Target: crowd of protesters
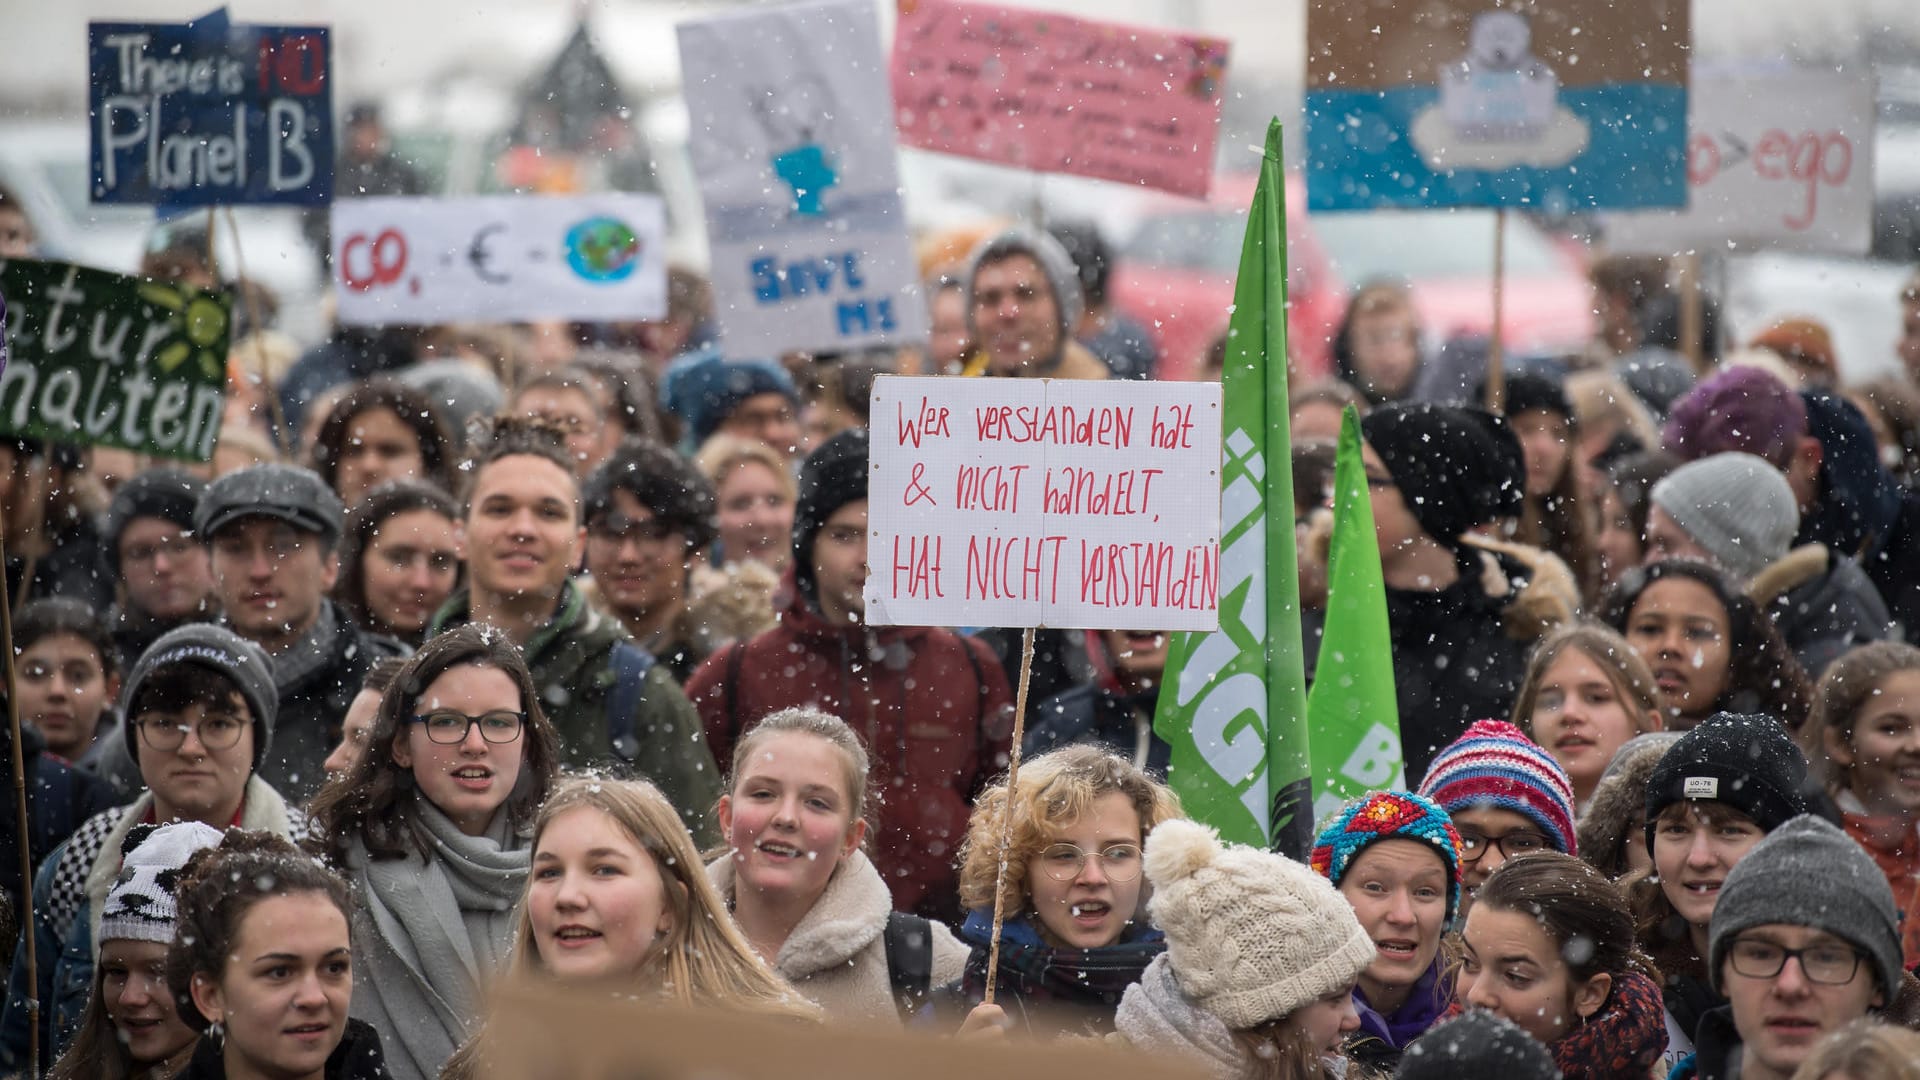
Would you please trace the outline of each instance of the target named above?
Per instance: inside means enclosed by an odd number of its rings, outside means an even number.
[[[1906,376],[1848,385],[1825,327],[1797,319],[1693,363],[1676,351],[1657,267],[1603,259],[1592,272],[1601,330],[1585,351],[1514,360],[1490,400],[1474,341],[1428,342],[1405,287],[1372,284],[1353,295],[1325,379],[1293,374],[1293,468],[1308,651],[1323,628],[1332,446],[1342,407],[1357,408],[1386,593],[1406,785],[1367,794],[1321,823],[1305,861],[1227,843],[1183,813],[1153,719],[1169,638],[1154,630],[1041,633],[1020,770],[1010,781],[1017,630],[866,625],[868,389],[881,372],[1081,379],[1152,377],[1152,337],[1106,299],[1110,253],[1092,228],[1007,228],[928,261],[933,338],[925,348],[742,361],[720,355],[706,284],[676,270],[660,323],[344,330],[301,355],[263,326],[236,345],[220,451],[204,466],[12,439],[0,456],[28,822],[0,832],[0,872],[17,942],[0,1017],[0,1069],[65,1076],[470,1077],[486,1067],[485,991],[504,974],[615,982],[621,992],[782,1017],[994,1040],[1093,1037],[1247,1080],[1335,1077],[1893,1077],[1920,1067],[1920,625],[1920,275],[1904,291]],[[150,256],[147,273],[212,282],[190,247]]]

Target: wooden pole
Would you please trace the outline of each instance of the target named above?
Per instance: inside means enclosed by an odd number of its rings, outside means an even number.
[[[25,768],[18,699],[10,601],[5,594],[7,587],[4,573],[0,573],[0,657],[4,657],[4,672],[8,719],[12,741],[12,765],[15,794],[21,882],[21,907],[17,921],[24,950],[27,997],[26,1001],[29,1050],[25,1075],[39,1075],[39,1021],[41,1005],[38,997],[36,938],[33,916],[33,872]],[[4,567],[6,558],[4,533],[0,533],[0,567]]]
[[[1003,825],[995,887],[993,916],[983,1004],[993,1004],[1004,914],[1004,884],[1011,841],[1013,810],[1031,671],[1034,654],[1035,627],[1026,627],[1023,634],[1022,655],[1015,707],[1015,714],[1003,816]]]
[[[1495,217],[1492,292],[1492,321],[1489,335],[1486,378],[1485,407],[1495,413],[1503,412],[1505,394],[1504,379],[1504,287],[1506,212],[1504,208],[1497,208]]]
[[[255,360],[258,367],[268,407],[273,439],[283,452],[293,452],[292,437],[280,404],[276,387],[266,374],[266,359],[262,337],[264,327],[254,292],[249,286],[238,228],[231,207],[225,208],[229,229],[235,240],[238,289],[246,306],[252,327]]]
[[[1679,290],[1679,336],[1682,350],[1697,376],[1704,375],[1706,366],[1703,293],[1701,283],[1701,261],[1697,250],[1680,254],[1677,264],[1677,283]]]

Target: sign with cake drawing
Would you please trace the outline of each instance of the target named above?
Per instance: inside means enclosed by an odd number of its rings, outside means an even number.
[[[1403,0],[1313,0],[1308,13],[1307,175],[1309,210],[1482,206],[1527,208],[1555,212],[1684,206],[1687,198],[1686,163],[1689,26],[1688,0],[1539,0],[1500,4],[1492,0],[1445,0],[1422,4],[1418,18],[1408,18]]]
[[[1218,628],[1221,497],[1221,389],[1218,383],[880,376],[871,394],[867,618],[873,624],[1133,629],[1210,631]]]

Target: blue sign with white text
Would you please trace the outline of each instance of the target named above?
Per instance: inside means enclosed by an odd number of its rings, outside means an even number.
[[[329,74],[330,45],[327,27],[230,24],[225,8],[187,23],[94,22],[89,25],[91,199],[95,202],[192,206],[246,203],[317,204],[332,200],[334,143]]]

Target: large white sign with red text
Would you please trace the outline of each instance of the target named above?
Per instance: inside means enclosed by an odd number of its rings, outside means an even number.
[[[333,205],[331,233],[340,323],[348,325],[424,325],[463,320],[495,322],[538,319],[653,320],[665,315],[666,243],[664,206],[658,196],[609,193],[592,195],[435,198],[381,197],[337,200]]]
[[[881,376],[872,391],[866,618],[874,624],[1212,631],[1218,627],[1221,430],[1220,384]]]
[[[1692,85],[1688,147],[1689,208],[1685,211],[1612,214],[1604,217],[1606,248],[1615,253],[1664,254],[1752,249],[1778,249],[1857,253],[1867,252],[1871,239],[1874,108],[1873,80],[1865,74],[1791,72],[1746,77],[1696,76]]]

